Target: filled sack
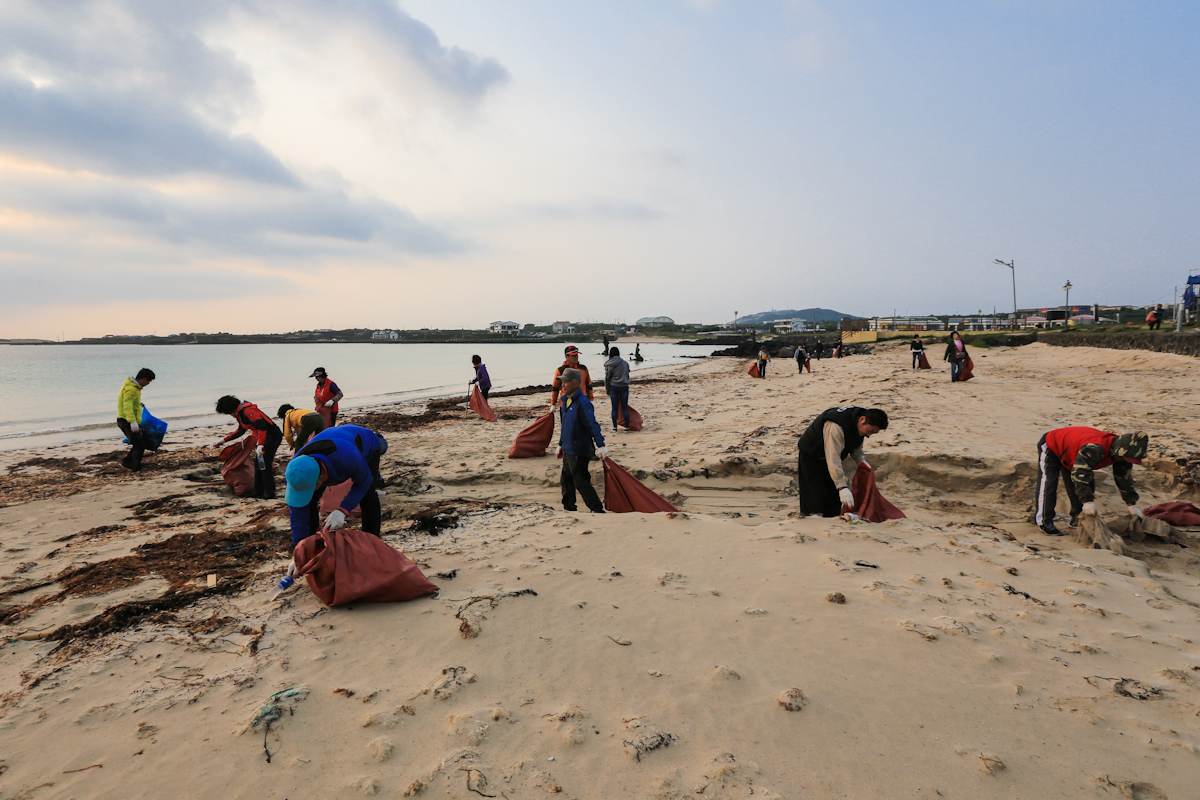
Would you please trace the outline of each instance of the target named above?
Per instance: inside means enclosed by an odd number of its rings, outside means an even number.
[[[539,417],[530,425],[519,433],[510,448],[507,456],[512,459],[544,456],[552,441],[555,428],[555,412],[551,411]]]
[[[966,361],[959,374],[958,379],[960,381],[966,381],[971,379],[974,377],[973,370],[973,361],[968,354]]]
[[[627,406],[629,417],[629,424],[627,430],[636,432],[641,430],[643,426],[643,420],[640,414],[631,406]]]
[[[757,361],[748,369],[748,373],[751,377],[758,378],[760,377],[760,373]]]
[[[482,393],[476,384],[472,389],[470,396],[469,403],[470,408],[486,421],[493,422],[497,421],[497,417],[488,404]]]
[[[1169,524],[1177,527],[1200,526],[1200,509],[1191,503],[1177,502],[1169,502],[1156,505],[1143,509],[1143,513],[1148,517],[1162,520]]]
[[[140,424],[145,451],[153,453],[160,447],[168,427],[166,422],[152,415],[144,405]],[[130,444],[129,439],[125,438],[122,443]]]
[[[232,488],[234,495],[240,497],[253,495],[256,487],[256,473],[257,469],[256,444],[253,438],[247,437],[223,449],[220,454],[222,478],[226,484]]]
[[[919,369],[931,369],[931,365],[929,363],[924,352],[922,352],[919,359]]]
[[[866,465],[859,465],[853,479],[851,489],[855,502],[854,508],[843,507],[843,513],[850,512],[865,520],[877,523],[892,519],[901,519],[906,518],[905,514],[882,496],[878,489],[873,469]]]
[[[608,511],[618,513],[634,512],[653,513],[679,510],[662,497],[645,486],[626,470],[609,458],[604,458],[603,462],[604,478],[604,508]]]
[[[324,422],[325,429],[333,428],[333,411],[325,406],[322,402],[317,404],[316,412],[320,414]]]
[[[807,372],[811,373],[811,357],[807,357],[805,361],[804,367]]]
[[[322,530],[300,541],[295,548],[294,557],[298,575],[305,577],[311,590],[326,605],[334,607],[353,602],[392,602],[409,600],[435,592],[439,588],[428,580],[414,563],[376,536],[362,531],[341,529],[337,530]]]

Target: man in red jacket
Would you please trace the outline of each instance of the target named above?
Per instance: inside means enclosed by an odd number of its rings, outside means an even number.
[[[1141,463],[1148,450],[1148,436],[1143,431],[1118,435],[1087,427],[1077,426],[1053,430],[1044,435],[1038,443],[1038,474],[1035,504],[1035,522],[1044,533],[1054,536],[1063,535],[1054,524],[1059,476],[1061,472],[1069,472],[1069,478],[1064,478],[1064,487],[1070,502],[1071,527],[1075,527],[1080,515],[1096,515],[1094,470],[1112,466],[1114,482],[1133,516],[1142,516],[1142,511],[1137,507],[1138,497],[1132,478],[1132,465]]]
[[[264,467],[263,474],[256,476],[256,487],[255,496],[265,499],[274,499],[276,495],[273,468],[274,457],[284,437],[282,432],[269,416],[252,403],[244,402],[233,396],[223,396],[217,401],[216,408],[217,413],[232,416],[238,423],[239,427],[228,435],[213,443],[212,447],[221,447],[231,440],[238,439],[248,431],[261,448]]]

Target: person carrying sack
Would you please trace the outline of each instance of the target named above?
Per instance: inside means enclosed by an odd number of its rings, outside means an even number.
[[[621,358],[619,349],[614,346],[609,348],[609,359],[604,363],[605,375],[605,391],[609,395],[611,404],[611,414],[615,432],[621,427],[628,429],[631,424],[629,405],[630,369],[628,362]]]
[[[566,511],[576,511],[576,491],[583,497],[584,502],[593,513],[605,513],[602,502],[592,484],[588,470],[588,462],[598,457],[604,459],[608,454],[601,429],[594,416],[594,407],[581,388],[582,376],[579,370],[569,368],[562,371],[562,401],[560,411],[560,440],[556,455],[562,456],[563,464],[560,479],[563,507]]]
[[[949,361],[951,365],[951,382],[957,382],[969,357],[967,349],[958,332],[954,331],[944,353],[943,361]]]
[[[327,428],[335,427],[339,409],[339,402],[344,396],[337,384],[328,378],[326,370],[322,367],[318,367],[308,376],[316,379],[317,383],[314,394],[314,403],[317,411],[324,418]]]
[[[262,449],[263,469],[261,488],[254,494],[264,499],[274,499],[276,495],[274,479],[273,463],[275,455],[284,438],[283,434],[267,414],[263,412],[253,403],[240,401],[236,396],[227,395],[218,399],[215,409],[217,413],[232,416],[238,423],[237,429],[211,445],[215,448],[219,448],[249,432]]]
[[[146,444],[140,425],[143,412],[141,397],[141,390],[155,380],[155,373],[147,368],[141,368],[135,377],[128,377],[119,392],[117,425],[131,445],[130,451],[120,462],[122,467],[132,472],[140,471]]]
[[[888,428],[888,415],[881,409],[867,409],[848,405],[829,409],[819,414],[798,440],[798,490],[801,513],[806,516],[834,517],[841,514],[843,506],[855,507],[854,496],[842,466],[843,460],[849,455],[861,466],[871,467],[866,462],[862,447],[866,438]]]
[[[290,449],[294,451],[307,443],[311,437],[324,430],[325,426],[323,417],[315,411],[297,409],[289,404],[283,404],[277,411],[277,417],[283,422],[283,435]]]
[[[770,359],[765,343],[760,348],[757,356],[758,376],[760,378],[766,378],[767,370],[767,364]]]
[[[915,372],[920,369],[920,362],[924,352],[923,342],[918,334],[914,334],[912,341],[910,343],[910,350],[912,358],[912,368]]]
[[[473,384],[477,385],[485,401],[488,400],[492,383],[486,366],[479,355],[473,355],[471,359],[475,373],[475,378],[470,381],[469,385]]]
[[[1052,536],[1063,536],[1054,523],[1059,477],[1062,472],[1070,472],[1063,482],[1070,504],[1070,527],[1075,528],[1081,515],[1096,516],[1094,470],[1112,466],[1113,480],[1132,517],[1142,517],[1143,513],[1136,505],[1139,498],[1132,479],[1132,465],[1141,463],[1148,451],[1148,436],[1143,431],[1118,435],[1083,426],[1054,429],[1042,436],[1038,443],[1037,474],[1034,521],[1042,532]]]
[[[320,432],[293,457],[285,472],[286,487],[285,501],[289,508],[292,542],[296,544],[317,532],[321,497],[327,487],[351,481],[351,487],[337,508],[327,516],[324,528],[336,530],[344,527],[348,515],[358,506],[362,513],[362,530],[377,536],[381,534],[381,506],[377,489],[383,482],[379,472],[381,456],[388,450],[387,440],[369,429],[354,425],[343,425]]]

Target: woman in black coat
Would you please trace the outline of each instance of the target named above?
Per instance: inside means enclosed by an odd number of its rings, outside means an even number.
[[[951,334],[951,338],[947,345],[944,355],[943,361],[949,361],[951,365],[951,378],[952,382],[958,381],[963,368],[966,364],[969,357],[965,343],[963,342],[959,333],[956,331]]]

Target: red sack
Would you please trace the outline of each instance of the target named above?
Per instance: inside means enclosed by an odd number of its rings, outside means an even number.
[[[804,366],[807,372],[811,373],[811,357],[806,357]]]
[[[860,464],[855,473],[851,488],[855,501],[853,510],[843,506],[843,513],[849,511],[868,521],[877,523],[892,519],[901,519],[906,518],[904,513],[884,498],[878,490],[875,480],[873,469],[868,466]]]
[[[1168,502],[1146,508],[1142,511],[1146,516],[1165,521],[1171,525],[1179,527],[1200,526],[1200,509],[1193,504],[1180,502]]]
[[[617,513],[636,512],[648,513],[678,511],[675,507],[659,495],[645,486],[610,458],[604,458],[603,463],[605,488],[604,493],[604,508],[608,511]]]
[[[966,381],[974,377],[973,372],[973,361],[968,354],[966,362],[959,374],[958,381]]]
[[[759,368],[757,362],[755,362],[748,371],[748,373],[751,377],[758,378],[760,377],[760,373]]]
[[[324,421],[325,429],[333,428],[333,414],[332,409],[325,407],[323,403],[317,403],[317,411]]]
[[[843,358],[842,352],[842,348],[839,344],[835,349],[834,354],[834,358]]]
[[[220,454],[222,479],[233,489],[234,495],[239,497],[253,494],[255,490],[256,456],[256,443],[253,438],[247,437],[223,449]]]
[[[477,385],[474,385],[471,393],[469,402],[470,408],[480,415],[485,420],[491,422],[497,421],[497,417],[491,409],[482,394]]]
[[[352,488],[353,484],[353,480],[347,480],[339,484],[326,487],[321,497],[320,504],[320,513],[326,515],[339,508],[342,501]],[[361,515],[360,508],[357,506],[351,510],[351,514],[357,513]]]
[[[427,580],[419,568],[403,555],[373,535],[361,531],[341,529],[337,530],[322,530],[302,540],[295,548],[294,557],[298,574],[304,576],[314,594],[328,606],[338,606],[357,601],[374,602],[388,602],[408,600],[438,591],[438,587]]]
[[[919,369],[932,369],[923,351],[919,359]]]
[[[508,453],[508,457],[512,459],[544,456],[552,440],[555,427],[555,412],[551,411],[539,417],[516,437]]]
[[[643,420],[640,414],[631,406],[627,406],[629,417],[629,425],[627,429],[634,432],[642,430],[643,425]]]

